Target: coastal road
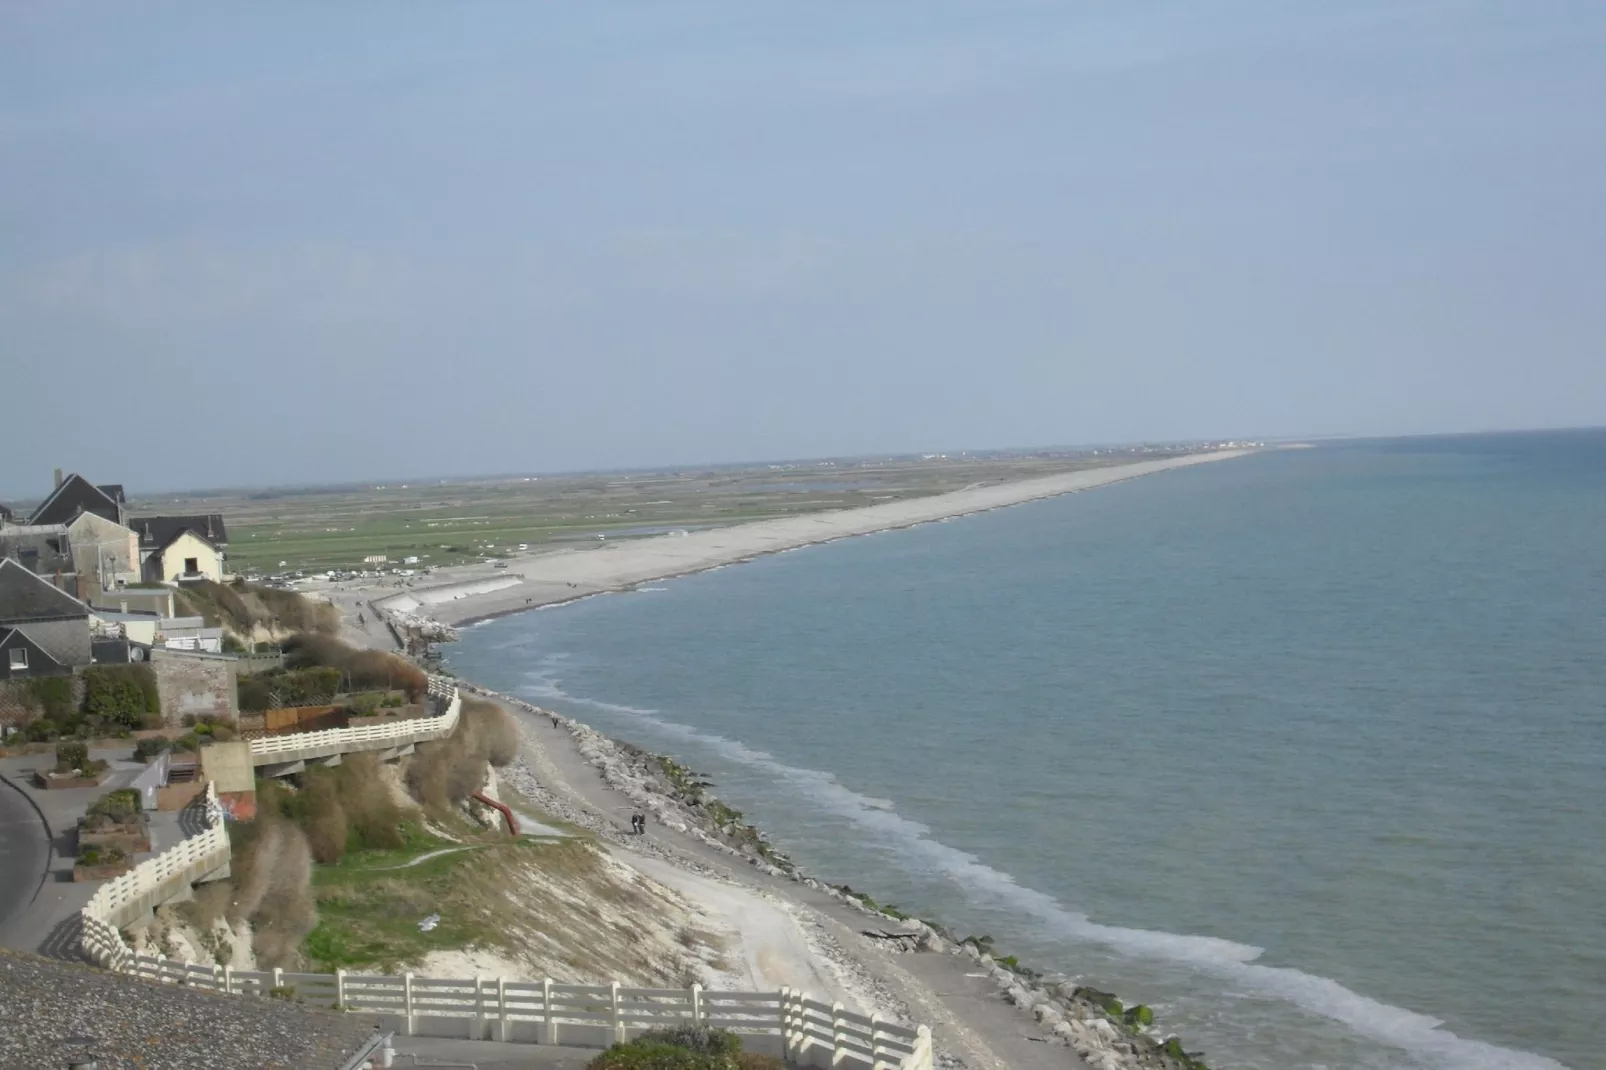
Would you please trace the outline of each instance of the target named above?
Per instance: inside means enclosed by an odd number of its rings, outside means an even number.
[[[40,889],[48,868],[51,849],[49,834],[39,814],[21,790],[7,780],[0,783],[0,930],[5,930],[10,922],[32,902]]]

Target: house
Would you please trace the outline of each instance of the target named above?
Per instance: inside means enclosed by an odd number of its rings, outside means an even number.
[[[124,488],[119,483],[97,486],[75,473],[63,478],[59,468],[56,472],[56,487],[34,512],[28,522],[33,525],[54,524],[69,525],[83,513],[92,513],[115,524],[126,526],[127,518]]]
[[[0,560],[0,679],[67,675],[92,663],[89,607],[10,558]]]
[[[14,560],[36,576],[48,577],[75,573],[74,560],[67,526],[59,524],[0,526],[0,559]]]
[[[67,525],[75,573],[93,580],[92,590],[111,590],[122,584],[139,582],[141,575],[139,539],[131,529],[87,510]]]
[[[207,579],[216,582],[224,582],[227,536],[222,516],[217,514],[183,516],[162,516],[135,518],[129,525],[138,536],[142,575],[147,582],[175,583],[187,580]]]

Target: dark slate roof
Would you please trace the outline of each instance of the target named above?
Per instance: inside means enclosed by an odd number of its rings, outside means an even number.
[[[88,617],[88,606],[55,587],[48,581],[34,574],[13,560],[0,560],[0,623],[13,624],[32,620]]]
[[[0,650],[23,647],[29,650],[28,664],[28,676],[65,674],[68,669],[49,652],[42,647],[28,635],[25,627],[0,627]]]
[[[126,503],[126,497],[123,484],[104,484],[99,486],[98,489],[109,498],[117,503]]]
[[[119,501],[75,473],[66,478],[35,511],[30,520],[30,524],[69,524],[83,512],[91,512],[115,523],[121,523]]]
[[[138,534],[141,549],[152,550],[164,548],[185,531],[190,531],[217,547],[226,546],[227,538],[223,517],[218,514],[144,517],[131,520],[129,526]]]

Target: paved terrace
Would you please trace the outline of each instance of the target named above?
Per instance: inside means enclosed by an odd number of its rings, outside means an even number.
[[[78,959],[79,912],[102,882],[73,883],[72,869],[76,851],[76,823],[91,803],[109,791],[125,787],[147,766],[131,759],[132,740],[126,745],[92,749],[91,756],[109,761],[112,773],[100,787],[46,790],[34,786],[31,773],[54,766],[54,753],[0,758],[0,852],[0,946]],[[148,812],[153,852],[134,855],[135,865],[170,848],[201,829],[193,811],[165,812]]]

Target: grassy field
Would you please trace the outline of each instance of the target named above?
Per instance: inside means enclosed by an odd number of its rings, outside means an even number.
[[[532,549],[591,543],[599,536],[619,539],[929,496],[981,483],[1010,481],[1134,460],[1183,449],[1138,449],[1114,452],[1046,452],[832,461],[680,471],[529,477],[223,492],[141,499],[134,504],[135,513],[223,513],[229,530],[231,567],[243,574],[361,568],[364,558],[383,554],[393,566],[407,557],[419,557],[419,567],[449,565],[510,555],[521,543]]]

